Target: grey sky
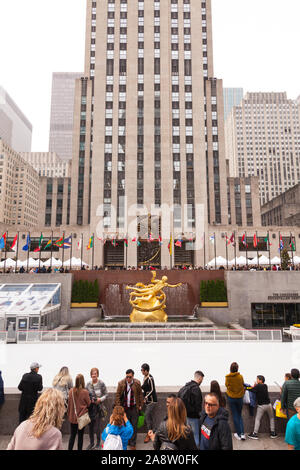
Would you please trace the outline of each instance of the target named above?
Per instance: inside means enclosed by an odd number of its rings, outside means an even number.
[[[33,124],[33,151],[48,151],[48,145],[52,72],[75,72],[83,70],[85,29],[85,0],[16,0],[12,1],[0,0],[0,16],[1,20],[0,37],[1,50],[0,69],[0,84],[4,87]],[[213,27],[215,76],[223,79],[225,87],[243,87],[245,91],[287,91],[289,98],[294,99],[300,95],[299,65],[298,52],[300,41],[299,19],[300,15],[300,0],[227,0],[212,0],[213,10]]]

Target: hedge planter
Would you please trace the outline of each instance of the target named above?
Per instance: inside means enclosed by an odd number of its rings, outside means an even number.
[[[201,302],[201,307],[212,308],[212,307],[216,308],[220,307],[225,308],[223,307],[228,307],[228,302]]]
[[[98,303],[96,301],[95,303],[91,302],[84,302],[82,303],[71,303],[71,308],[96,308],[98,307]]]

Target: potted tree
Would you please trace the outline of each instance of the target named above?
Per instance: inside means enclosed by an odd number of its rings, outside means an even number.
[[[98,279],[93,282],[89,281],[84,281],[80,280],[78,281],[74,281],[72,291],[72,295],[71,308],[98,308],[99,292],[99,288]]]

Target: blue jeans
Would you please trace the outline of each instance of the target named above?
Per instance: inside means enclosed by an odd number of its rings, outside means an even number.
[[[199,450],[200,446],[200,437],[199,433],[200,429],[199,423],[200,425],[200,419],[195,418],[191,418],[187,417],[187,424],[191,427],[193,432],[196,445]]]
[[[228,401],[228,402],[233,418],[233,420],[236,432],[240,437],[242,433],[243,435],[244,433],[244,428],[242,416],[243,400],[243,398],[232,398],[228,396],[227,395]]]

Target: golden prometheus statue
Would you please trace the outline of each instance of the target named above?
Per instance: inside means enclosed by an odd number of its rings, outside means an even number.
[[[166,296],[163,290],[166,287],[174,288],[182,285],[181,284],[171,285],[167,283],[168,279],[167,276],[163,276],[161,280],[156,279],[156,271],[153,270],[151,284],[145,285],[142,283],[137,283],[134,287],[128,286],[125,288],[134,291],[130,293],[129,303],[133,306],[133,310],[130,316],[130,320],[132,323],[145,322],[167,322],[168,317],[165,312],[166,306]]]

